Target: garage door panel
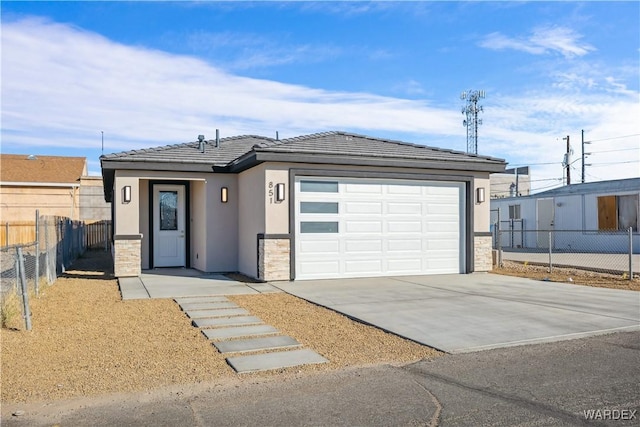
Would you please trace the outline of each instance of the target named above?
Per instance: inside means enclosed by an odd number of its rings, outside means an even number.
[[[300,262],[298,268],[299,271],[297,273],[304,277],[304,276],[325,277],[337,277],[338,274],[340,274],[340,263],[336,259],[331,261],[326,261]]]
[[[378,233],[382,232],[382,221],[365,221],[349,220],[345,220],[345,233]]]
[[[338,252],[340,248],[339,240],[321,240],[301,241],[299,247],[299,253],[304,255],[305,254],[317,254],[328,253],[332,254]]]
[[[421,202],[416,203],[392,202],[387,202],[387,214],[410,214],[419,216],[422,212],[423,207]]]
[[[389,240],[387,242],[387,252],[413,252],[417,251],[419,252],[423,249],[423,244],[421,239],[407,239]]]
[[[422,233],[423,225],[420,220],[410,221],[412,222],[406,221],[402,222],[398,221],[387,221],[387,231],[390,233]]]
[[[382,244],[382,240],[354,240],[350,239],[345,241],[345,250],[350,253],[372,253],[381,254],[383,245]]]
[[[419,185],[388,185],[387,190],[387,194],[392,195],[419,195],[423,194],[423,187]]]
[[[347,260],[344,262],[345,268],[345,273],[350,274],[359,273],[357,274],[369,275],[373,274],[377,275],[383,272],[381,259],[371,259],[369,260]]]
[[[394,274],[419,273],[422,271],[423,263],[421,257],[415,258],[391,259],[387,261],[387,268],[389,273]]]
[[[343,202],[344,208],[344,213],[349,214],[381,214],[383,209],[382,202],[354,202],[347,201]]]
[[[462,271],[464,241],[461,237],[464,229],[462,209],[461,205],[464,193],[464,184],[415,181],[372,180],[352,178],[339,178],[338,192],[301,192],[296,181],[295,201],[296,205],[296,279],[352,277],[373,277],[377,276],[458,273]],[[323,227],[332,232],[322,233],[318,224],[305,225],[307,233],[301,233],[301,222],[324,222],[338,222],[338,227]],[[335,178],[306,178],[303,180],[333,181]],[[305,212],[301,213],[301,203],[305,203],[304,208]]]
[[[379,185],[364,183],[349,183],[344,185],[344,194],[349,195],[355,195],[364,194],[368,195],[375,194],[382,194],[382,190],[383,186]]]

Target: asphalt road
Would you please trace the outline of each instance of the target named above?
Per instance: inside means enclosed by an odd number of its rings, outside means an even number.
[[[521,426],[609,425],[622,426],[640,425],[640,332],[630,332],[560,342],[525,346],[446,356],[401,367],[384,366],[354,369],[290,379],[261,380],[257,378],[225,385],[205,384],[153,392],[27,405],[2,405],[2,426],[38,426],[42,425],[79,426],[296,426],[360,425]],[[19,416],[11,415],[18,410],[25,412]],[[587,420],[588,413],[597,420]]]

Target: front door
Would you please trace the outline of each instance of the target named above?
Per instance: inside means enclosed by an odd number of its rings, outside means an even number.
[[[549,232],[554,229],[554,199],[548,198],[550,199],[537,199],[537,229],[539,230],[537,233],[537,248],[549,248],[551,243],[549,239]]]
[[[153,196],[153,263],[154,267],[185,267],[186,242],[185,237],[185,185],[154,185]]]

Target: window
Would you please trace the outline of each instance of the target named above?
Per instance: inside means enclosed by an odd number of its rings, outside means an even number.
[[[304,221],[300,223],[300,233],[338,233],[338,222],[320,222]]]
[[[509,205],[509,219],[521,219],[520,205],[519,204],[517,205]]]
[[[634,231],[638,232],[638,203],[639,199],[637,193],[636,195],[608,196],[602,196],[597,198],[598,206],[598,230],[628,230],[629,226]]]
[[[313,192],[334,193],[338,193],[338,181],[300,181],[300,192]]]
[[[177,203],[178,195],[177,191],[160,191],[159,196],[160,210],[159,208],[160,216],[160,230],[177,230],[178,226],[177,207]]]
[[[338,202],[300,202],[300,213],[317,213],[324,214],[322,213],[333,214],[338,214]]]

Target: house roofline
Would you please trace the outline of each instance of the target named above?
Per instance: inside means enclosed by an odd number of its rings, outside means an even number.
[[[80,183],[62,183],[40,182],[29,182],[7,181],[0,181],[0,187],[18,187],[16,186],[25,187],[54,187],[67,188],[72,187],[70,188],[80,187]]]

